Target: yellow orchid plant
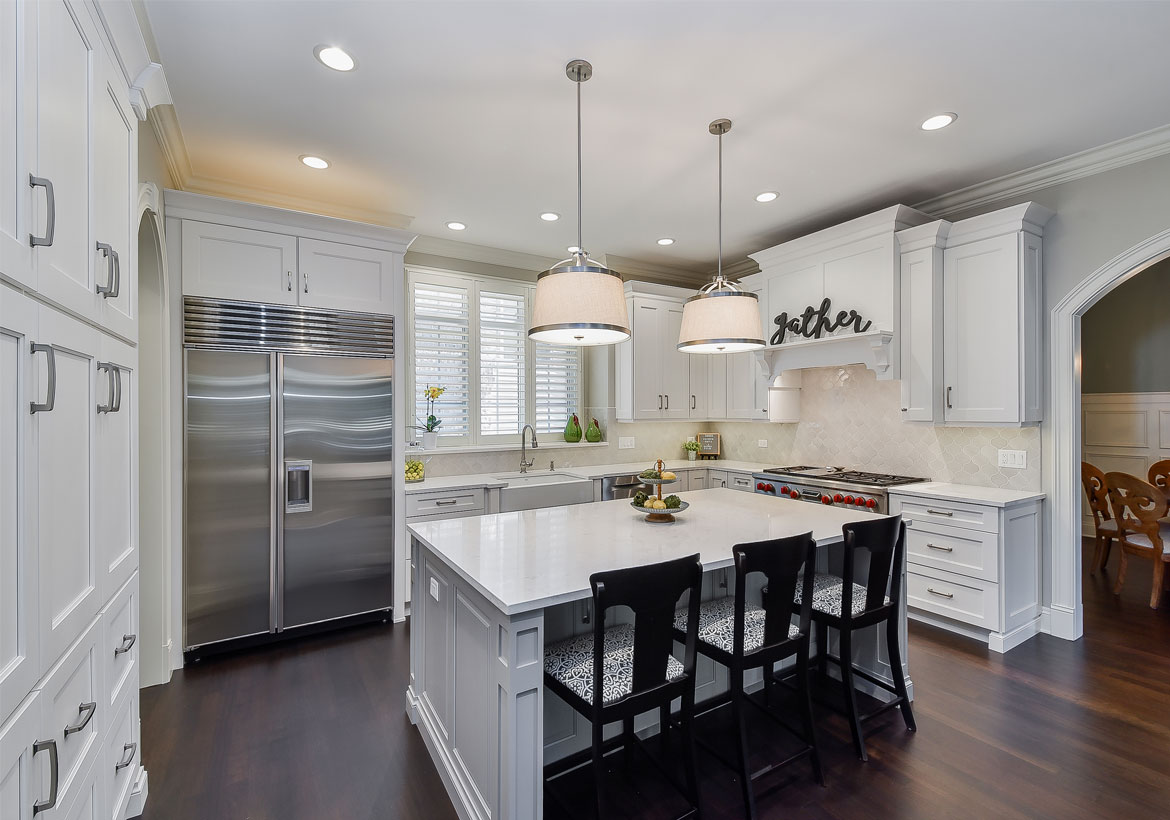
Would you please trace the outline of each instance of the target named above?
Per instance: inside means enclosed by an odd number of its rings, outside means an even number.
[[[420,430],[426,432],[436,432],[443,422],[434,414],[434,406],[436,401],[446,392],[446,388],[437,386],[428,385],[423,392],[424,399],[427,403],[427,417],[424,426],[414,426],[414,429]]]

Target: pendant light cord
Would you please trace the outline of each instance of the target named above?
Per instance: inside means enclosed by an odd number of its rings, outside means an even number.
[[[722,141],[723,134],[722,129],[718,135],[718,235],[717,268],[717,278],[720,282],[723,279],[721,263],[722,251]]]
[[[576,84],[577,96],[577,153],[578,211],[578,239],[577,248],[579,253],[583,253],[582,216],[582,138],[581,115],[581,82],[579,79]]]

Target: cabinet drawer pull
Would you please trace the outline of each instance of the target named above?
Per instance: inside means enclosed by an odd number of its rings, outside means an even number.
[[[458,503],[458,499],[447,499],[445,500],[436,500],[435,502],[436,506],[453,505]]]
[[[696,411],[697,407],[697,399],[695,394],[692,394],[692,400],[691,409]]]
[[[114,406],[111,412],[116,413],[120,412],[121,408],[122,392],[122,382],[121,375],[122,369],[117,365],[113,365],[113,373],[115,377],[115,383],[116,387],[115,392]]]
[[[659,400],[658,409],[661,410],[663,409],[663,396],[664,395],[660,394],[658,396]]]
[[[119,771],[129,766],[134,759],[137,747],[136,742],[124,744],[124,756],[115,766],[115,772]]]
[[[946,391],[946,405],[947,409],[953,409],[951,398],[952,386],[947,386]]]
[[[669,410],[669,394],[665,395],[665,410]]]
[[[954,599],[954,593],[941,592],[929,586],[927,589],[928,592],[937,596],[949,599]]]
[[[30,174],[29,179],[30,187],[44,187],[46,191],[46,225],[44,237],[38,237],[30,233],[29,238],[30,246],[51,246],[54,240],[55,228],[55,196],[53,184],[49,179],[40,177]]]
[[[97,702],[80,703],[79,710],[80,718],[77,723],[65,727],[64,732],[65,737],[84,730],[91,720],[96,710]]]
[[[951,511],[946,511],[930,509],[928,507],[927,512],[928,514],[937,515],[947,517],[953,517],[954,513]]]
[[[939,551],[948,552],[953,552],[953,547],[941,545],[937,545],[933,543],[927,542],[926,545],[928,548]]]
[[[116,378],[116,366],[109,362],[99,362],[96,363],[96,368],[98,372],[106,372],[108,375],[108,389],[107,402],[104,404],[98,404],[96,409],[98,414],[103,414],[112,412],[115,406]]]
[[[32,343],[30,347],[30,353],[43,352],[47,354],[47,380],[46,401],[42,403],[30,402],[30,413],[49,412],[54,409],[56,388],[55,350],[52,345]]]
[[[107,285],[96,285],[96,293],[105,298],[117,298],[120,291],[120,257],[117,251],[108,243],[96,242],[96,250],[101,251],[107,260]]]
[[[292,274],[291,270],[286,272],[287,289],[289,293],[293,291]]]
[[[43,751],[48,751],[50,756],[49,760],[50,768],[50,793],[47,800],[33,802],[32,812],[34,816],[43,811],[51,809],[56,805],[57,800],[59,779],[58,774],[58,753],[56,740],[37,740],[32,747],[34,756]]]
[[[114,653],[115,657],[122,654],[129,652],[136,642],[136,634],[123,634],[122,644],[114,649]]]

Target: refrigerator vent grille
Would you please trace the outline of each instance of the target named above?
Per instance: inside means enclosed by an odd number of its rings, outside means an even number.
[[[226,349],[253,349],[393,357],[393,316],[254,303],[184,297],[184,345],[191,347]]]

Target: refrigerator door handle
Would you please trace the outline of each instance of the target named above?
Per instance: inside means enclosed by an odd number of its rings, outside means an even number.
[[[285,467],[285,513],[295,513],[308,512],[312,510],[312,461],[286,459],[284,463]]]

